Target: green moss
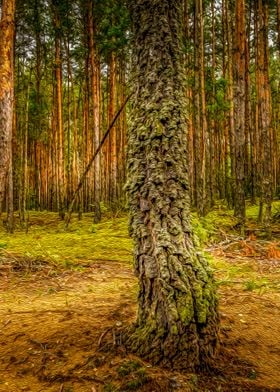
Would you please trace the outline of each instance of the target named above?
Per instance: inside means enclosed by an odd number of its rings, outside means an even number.
[[[124,389],[125,387],[124,391],[133,391],[137,390],[144,384],[143,381],[144,380],[134,379],[136,380],[132,380],[125,384]]]
[[[30,226],[27,235],[18,225],[13,235],[8,235],[1,226],[0,231],[0,244],[3,244],[2,248],[6,247],[6,250],[23,255],[32,256],[41,256],[53,261],[56,264],[63,264],[66,268],[73,267],[77,264],[87,263],[90,261],[118,261],[128,263],[132,263],[132,242],[128,235],[127,228],[127,218],[125,217],[103,221],[93,227],[91,214],[85,214],[81,222],[74,216],[69,229],[66,233],[64,230],[64,222],[58,219],[57,214],[44,212],[30,212],[29,224]]]
[[[188,295],[184,295],[179,298],[177,302],[178,312],[181,320],[184,325],[189,325],[194,316],[194,312],[192,298]]]
[[[222,208],[218,208],[211,211],[204,217],[198,217],[196,213],[192,213],[192,225],[194,233],[196,240],[199,244],[204,245],[210,242],[215,242],[219,240],[221,232],[228,232],[232,231],[237,223],[236,219],[233,215],[233,211]]]
[[[121,376],[126,376],[132,373],[141,368],[141,364],[139,362],[130,360],[132,361],[127,361],[122,364],[117,370],[118,374]]]
[[[120,388],[121,391],[125,391],[136,390],[146,383],[148,381],[148,377],[146,371],[146,369],[141,366],[141,365],[138,361],[130,360],[129,361],[125,361],[117,370],[117,372],[122,379],[126,378]]]
[[[198,217],[197,213],[192,213],[192,225],[194,233],[195,240],[198,245],[204,245],[206,244],[220,241],[221,235],[228,234],[240,234],[237,225],[238,221],[234,216],[233,210],[228,210],[225,206],[219,205],[211,211],[204,217]],[[257,224],[259,209],[259,205],[251,205],[247,203],[246,212],[246,219],[249,224]],[[275,201],[272,205],[272,216],[278,216],[280,209],[280,201]]]
[[[103,388],[103,392],[118,392],[119,390],[119,388],[112,383],[110,382],[106,384],[105,384]]]
[[[172,335],[178,335],[178,329],[176,325],[177,324],[175,324],[171,326],[171,330],[170,331]]]
[[[256,280],[250,279],[244,283],[244,290],[247,291],[252,291],[266,288],[267,286],[268,288],[268,282],[264,279],[260,279]]]
[[[0,250],[5,249],[12,252],[22,254],[29,256],[42,256],[51,260],[55,263],[62,263],[67,267],[73,268],[75,263],[81,264],[92,260],[97,261],[109,260],[129,263],[132,262],[132,242],[128,235],[127,225],[128,226],[127,217],[121,217],[113,219],[106,219],[99,224],[93,225],[92,220],[92,214],[84,214],[83,219],[79,221],[74,214],[67,233],[64,229],[64,222],[59,219],[57,213],[31,211],[29,214],[29,229],[27,235],[21,227],[18,221],[14,235],[8,235],[2,226],[0,226]],[[192,214],[192,223],[196,241],[202,245],[220,240],[222,232],[228,233],[234,230],[236,220],[233,216],[233,211],[229,211],[220,205],[219,207],[210,212],[207,216],[199,219],[196,213]],[[246,212],[248,220],[256,221],[258,214],[258,205],[248,206]],[[273,203],[272,214],[276,214],[280,209],[280,201]]]

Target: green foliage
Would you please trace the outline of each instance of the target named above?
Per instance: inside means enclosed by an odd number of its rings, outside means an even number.
[[[208,76],[206,80],[206,89],[207,93],[211,95],[212,99],[208,101],[207,108],[210,117],[216,120],[224,120],[226,113],[230,110],[230,105],[229,101],[224,97],[226,97],[226,93],[228,86],[228,82],[225,78],[221,77],[213,81],[211,73],[212,71],[209,67],[208,72]]]
[[[109,54],[113,51],[117,52],[124,48],[128,43],[129,33],[128,35],[130,20],[128,11],[123,0],[111,0],[99,1],[97,0],[95,6],[96,16],[99,21],[97,37],[97,42],[101,51],[104,55],[105,58],[108,58]]]

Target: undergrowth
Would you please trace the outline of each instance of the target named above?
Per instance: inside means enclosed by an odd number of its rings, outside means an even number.
[[[127,218],[123,217],[112,219],[107,219],[96,225],[92,224],[92,216],[86,213],[80,222],[76,217],[73,218],[68,231],[64,231],[64,222],[59,220],[56,213],[46,212],[30,212],[28,234],[20,229],[19,224],[14,234],[8,235],[2,227],[0,230],[0,254],[1,249],[29,257],[43,257],[55,264],[58,263],[68,267],[77,264],[87,263],[90,261],[117,261],[127,263],[131,262],[132,258],[132,242],[128,236],[127,223]]]
[[[28,268],[32,271],[45,260],[54,265],[69,269],[75,269],[93,262],[109,261],[114,262],[132,263],[132,241],[128,235],[128,220],[127,215],[108,217],[98,224],[93,224],[92,214],[84,214],[82,220],[78,220],[77,216],[73,216],[69,229],[65,232],[64,223],[58,218],[57,213],[47,212],[38,212],[30,211],[29,216],[29,229],[27,234],[18,223],[14,234],[7,234],[2,226],[0,229],[0,256],[11,253],[34,260]],[[236,228],[236,219],[233,215],[233,211],[227,209],[223,206],[218,206],[204,217],[198,218],[196,213],[192,213],[192,224],[197,245],[202,247],[214,245],[230,237],[238,238],[239,234]],[[219,284],[233,285],[237,277],[241,277],[244,290],[249,291],[266,288],[267,284],[258,281],[257,273],[251,265],[239,263],[230,263],[223,257],[212,257],[209,253],[205,253],[208,260],[219,276]],[[248,225],[257,227],[258,206],[247,206]],[[240,249],[247,252],[252,248],[246,246],[243,250],[237,241],[237,249],[233,249],[236,258]],[[280,202],[274,202],[272,211],[274,215],[280,211]],[[279,250],[277,242],[270,254],[278,255]]]

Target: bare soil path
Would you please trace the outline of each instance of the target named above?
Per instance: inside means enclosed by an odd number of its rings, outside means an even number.
[[[118,331],[134,319],[136,311],[137,284],[131,267],[122,263],[101,261],[92,263],[80,269],[57,271],[46,267],[34,272],[1,270],[0,283],[0,392],[40,391],[53,392],[71,392],[156,391],[225,391],[255,391],[280,391],[280,291],[244,290],[242,276],[237,282],[220,284],[222,327],[222,348],[215,368],[210,374],[192,375],[171,372],[151,366],[137,358],[126,353],[118,340]],[[279,265],[270,270],[264,272],[276,282],[279,278]],[[240,262],[244,267],[244,261],[237,258],[227,261],[237,266]],[[259,270],[254,258],[245,261]],[[222,279],[220,271],[217,278]]]

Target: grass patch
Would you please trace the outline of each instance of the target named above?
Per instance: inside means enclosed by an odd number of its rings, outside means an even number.
[[[192,214],[192,224],[195,236],[199,243],[203,245],[216,242],[220,240],[221,236],[226,233],[230,233],[235,232],[235,227],[237,223],[236,219],[233,215],[233,210],[228,210],[223,207],[219,207],[209,212],[205,217],[200,217],[195,213]]]
[[[257,280],[251,279],[253,280],[249,280],[244,283],[244,290],[247,291],[254,291],[258,290],[259,292],[263,292],[267,287],[268,289],[269,284],[266,279],[255,279]]]
[[[132,240],[128,237],[127,222],[127,218],[123,217],[104,221],[97,225],[92,225],[92,215],[86,214],[80,222],[77,218],[73,218],[69,231],[64,231],[64,222],[59,220],[56,213],[36,212],[30,212],[30,226],[27,234],[20,230],[19,225],[14,234],[8,235],[2,227],[0,230],[0,253],[2,248],[17,254],[24,255],[28,257],[36,257],[40,256],[52,261],[56,264],[61,264],[67,268],[90,261],[117,261],[128,263],[132,262]]]
[[[246,215],[247,219],[255,221],[257,221],[259,212],[259,205],[257,204],[255,205],[247,205],[246,211]],[[280,201],[274,201],[272,204],[272,209],[271,214],[273,218],[274,215],[278,215],[280,212]]]

